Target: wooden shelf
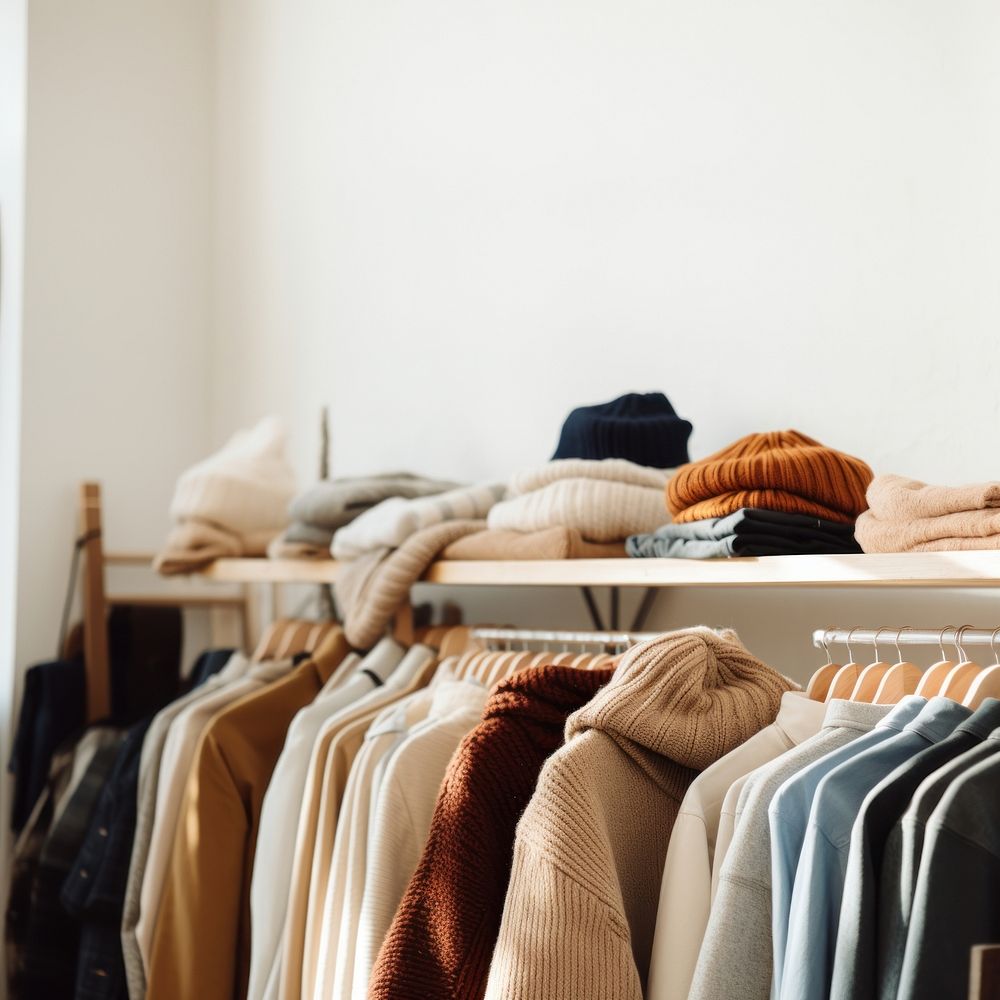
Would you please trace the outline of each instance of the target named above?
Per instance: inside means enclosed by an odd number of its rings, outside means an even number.
[[[716,560],[650,559],[620,559],[480,562],[468,561],[443,561],[432,564],[422,581],[442,585],[519,586],[715,587],[719,586],[900,587],[972,588],[1000,586],[1000,552],[982,552],[908,553],[878,555],[790,556]],[[328,583],[336,580],[336,561],[249,559],[220,559],[202,572],[207,579],[223,582],[256,583]]]

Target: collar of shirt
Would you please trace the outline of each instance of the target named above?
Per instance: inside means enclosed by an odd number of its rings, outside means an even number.
[[[433,687],[433,700],[428,714],[429,718],[440,718],[453,712],[467,710],[471,704],[480,703],[485,699],[486,693],[485,687],[477,681],[468,680],[449,680],[441,681]]]
[[[774,723],[784,736],[790,745],[797,746],[817,733],[823,724],[827,709],[824,703],[813,700],[801,692],[786,692],[782,697],[778,713]]]
[[[887,705],[879,705],[836,699],[827,704],[826,713],[823,722],[823,728],[839,728],[856,730],[860,732],[868,732],[884,721],[894,707]],[[921,705],[924,699],[920,699]]]
[[[988,697],[973,713],[970,717],[956,727],[956,732],[968,733],[981,740],[989,739],[994,732],[1000,732],[997,727],[1000,726],[1000,700]]]
[[[901,733],[907,726],[917,718],[927,703],[927,699],[913,695],[907,695],[897,704],[891,707],[890,711],[881,721],[877,723],[875,728],[891,729]]]
[[[277,660],[252,663],[245,675],[246,678],[264,683],[269,683],[279,679],[289,672],[292,666],[292,660]]]
[[[238,679],[247,674],[251,666],[250,662],[244,654],[236,651],[230,658],[222,669],[215,675],[209,678],[206,683],[216,682],[225,683]]]
[[[971,710],[951,699],[937,696],[927,701],[920,710],[917,716],[903,727],[903,731],[917,733],[933,743],[939,742],[952,733],[958,725],[969,720],[972,714]]]

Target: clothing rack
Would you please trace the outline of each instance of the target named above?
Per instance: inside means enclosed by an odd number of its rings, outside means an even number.
[[[939,629],[886,626],[875,628],[855,628],[833,627],[814,631],[812,637],[813,645],[819,648],[831,643],[847,645],[866,645],[885,644],[892,646],[899,645],[957,645],[961,647],[968,645],[995,645],[1000,639],[1000,629],[993,630],[961,626],[949,625]]]
[[[487,643],[501,643],[507,646],[516,643],[537,643],[552,646],[579,645],[598,645],[619,648],[627,648],[640,642],[655,638],[657,633],[606,632],[536,630],[508,628],[476,628],[471,630],[470,636],[472,640]]]
[[[141,552],[105,553],[103,546],[103,516],[100,483],[88,481],[80,484],[78,517],[79,529],[77,544],[80,548],[83,564],[82,587],[83,643],[87,720],[92,721],[107,717],[111,708],[110,676],[107,623],[109,608],[122,605],[216,609],[228,608],[240,614],[244,646],[250,648],[250,589],[244,584],[239,595],[195,593],[140,594],[128,593],[108,594],[106,590],[106,567],[111,566],[152,566],[153,554]]]

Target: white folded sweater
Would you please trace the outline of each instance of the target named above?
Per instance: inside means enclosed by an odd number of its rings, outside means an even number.
[[[516,497],[542,488],[560,480],[573,479],[604,480],[656,489],[662,492],[674,470],[642,466],[627,460],[611,458],[602,460],[568,459],[552,460],[542,465],[519,471],[512,476],[508,484],[507,497]]]
[[[362,514],[349,524],[336,531],[330,548],[334,558],[340,560],[352,560],[376,550],[397,548],[418,531],[446,521],[482,519],[506,491],[502,483],[464,487],[431,496],[408,499],[394,497],[386,500]]]

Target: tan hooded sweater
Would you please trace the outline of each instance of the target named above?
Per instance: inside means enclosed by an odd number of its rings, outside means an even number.
[[[643,1000],[663,866],[671,828],[688,785],[700,771],[775,720],[782,694],[795,686],[742,648],[735,635],[698,628],[662,635],[625,655],[611,683],[567,721],[566,744],[548,761],[517,830],[511,878],[486,992],[487,1000],[589,1000]]]

